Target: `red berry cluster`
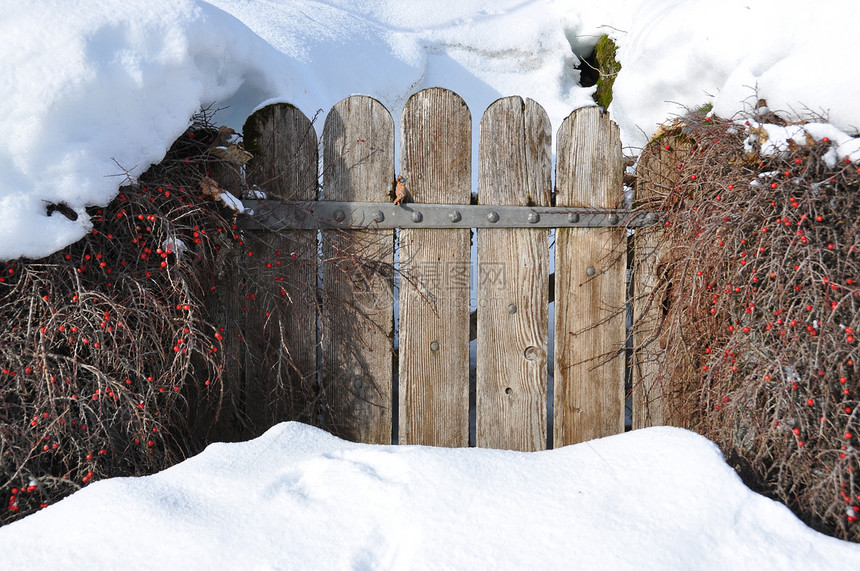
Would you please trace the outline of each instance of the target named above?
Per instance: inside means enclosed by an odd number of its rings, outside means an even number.
[[[94,229],[82,240],[44,259],[0,262],[0,419],[3,430],[0,449],[0,515],[0,524],[25,515],[101,477],[150,473],[200,450],[206,430],[197,427],[198,408],[218,404],[224,393],[211,390],[225,370],[207,296],[215,283],[239,237],[231,218],[225,218],[195,184],[194,177],[200,177],[196,154],[168,155],[166,160],[123,189],[108,206],[88,210]],[[187,152],[200,147],[182,147]]]
[[[666,211],[667,223],[658,230],[668,246],[662,263],[668,281],[658,290],[666,315],[658,335],[665,352],[661,375],[677,392],[677,413],[685,423],[718,443],[728,455],[746,458],[752,485],[779,497],[810,523],[841,538],[860,541],[860,525],[855,525],[860,511],[860,442],[860,370],[854,365],[860,358],[855,331],[860,327],[860,173],[857,166],[846,160],[831,168],[822,157],[832,148],[829,140],[805,146],[787,145],[779,154],[765,155],[759,150],[760,134],[741,122],[691,115],[669,140],[649,148],[653,161],[663,165],[653,177],[661,183],[654,200],[644,206]]]
[[[0,526],[103,477],[152,473],[201,450],[213,437],[239,439],[257,436],[261,427],[251,421],[261,407],[272,421],[287,419],[285,410],[306,410],[302,420],[318,419],[319,394],[312,378],[287,383],[291,368],[288,346],[290,304],[298,291],[291,279],[295,263],[302,263],[302,253],[273,248],[258,236],[240,231],[232,213],[204,193],[203,178],[230,180],[237,175],[236,168],[209,154],[217,133],[206,110],[174,144],[163,161],[123,187],[110,205],[88,210],[94,228],[84,239],[46,258],[0,263],[0,427]],[[244,374],[273,375],[266,396],[273,406],[251,406],[246,395]],[[312,307],[316,300],[316,243],[308,244],[313,281],[305,295]],[[252,345],[261,349],[253,358],[246,349]],[[248,313],[237,316],[236,307]]]

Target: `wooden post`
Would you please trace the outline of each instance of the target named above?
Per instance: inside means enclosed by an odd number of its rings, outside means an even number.
[[[234,361],[230,377],[243,380],[246,420],[256,434],[279,422],[293,419],[310,420],[307,398],[316,379],[316,236],[314,231],[269,232],[247,230],[243,235],[248,255],[243,256],[237,290],[232,292],[233,328],[226,332],[225,341],[245,356]],[[316,195],[318,154],[316,133],[309,119],[291,104],[277,104],[265,107],[248,118],[244,128],[248,144],[256,153],[247,170],[247,183],[260,185],[271,199],[314,200]]]
[[[400,396],[399,443],[462,447],[469,445],[469,378],[470,230],[464,228],[448,230],[403,229],[400,233],[400,259],[403,272],[400,289],[399,390]],[[407,202],[430,203],[469,204],[471,189],[471,114],[462,98],[449,90],[433,88],[418,92],[410,98],[403,111],[401,173],[405,177],[408,193]]]
[[[528,451],[545,449],[547,442],[547,375],[549,231],[540,229],[478,229],[477,381],[476,446]],[[480,127],[479,198],[483,204],[549,206],[551,202],[551,126],[545,111],[534,100],[509,97],[494,102],[483,116]]]
[[[625,399],[624,378],[626,241],[624,228],[602,229],[558,229],[556,233],[554,412],[554,447],[624,432]],[[576,110],[566,119],[558,131],[557,142],[556,199],[558,206],[617,208],[622,198],[622,156],[618,126],[596,106]]]
[[[394,234],[392,230],[367,229],[351,231],[326,230],[322,232],[323,258],[323,388],[331,414],[331,430],[340,436],[367,443],[390,444],[392,440],[393,324],[393,272]],[[387,201],[394,182],[394,130],[392,116],[378,100],[362,96],[352,96],[337,103],[327,117],[323,131],[324,165],[323,199],[347,201]]]
[[[666,298],[666,282],[659,277],[659,269],[668,251],[662,226],[636,229],[634,237],[634,260],[633,269],[634,291],[633,357],[632,362],[633,402],[632,419],[634,429],[652,426],[675,424],[672,397],[672,387],[668,385],[668,375],[660,375],[665,347],[659,334],[664,314],[663,304],[669,302]],[[659,140],[650,142],[641,154],[637,170],[636,202],[638,207],[656,208],[659,197],[667,194],[677,183],[679,175],[675,166],[683,161],[690,151],[690,142],[668,134]]]

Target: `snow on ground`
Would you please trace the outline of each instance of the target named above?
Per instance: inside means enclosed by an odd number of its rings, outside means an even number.
[[[804,526],[785,506],[748,491],[711,442],[692,433],[674,428],[647,429],[545,452],[529,453],[480,449],[448,449],[414,446],[381,446],[350,443],[299,423],[284,423],[247,443],[211,445],[201,454],[151,477],[105,479],[46,509],[0,529],[0,551],[4,568],[171,569],[748,569],[839,569],[860,558],[860,546],[824,536]]]
[[[661,122],[688,106],[712,103],[716,113],[728,117],[764,98],[772,110],[821,113],[834,124],[807,132],[837,141],[836,157],[856,155],[857,145],[835,129],[853,134],[860,125],[860,76],[849,69],[851,55],[859,52],[860,4],[847,0],[812,5],[804,0],[611,0],[589,3],[558,0],[145,0],[0,0],[0,32],[6,47],[0,57],[0,259],[44,256],[81,238],[90,228],[84,207],[109,202],[120,183],[158,161],[201,106],[226,107],[216,119],[238,129],[253,109],[270,100],[292,102],[310,116],[355,92],[377,97],[398,120],[407,97],[424,87],[443,86],[463,95],[476,122],[493,99],[508,95],[530,96],[546,108],[555,129],[572,109],[591,104],[591,88],[579,87],[579,60],[604,32],[617,39],[622,66],[611,107],[628,151],[634,154]],[[706,440],[676,429],[650,429],[542,453],[370,446],[346,443],[308,427],[287,423],[248,443],[213,445],[197,457],[152,477],[98,481],[61,502],[0,530],[2,564],[9,567],[188,568],[469,568],[551,567],[647,568],[836,568],[858,558],[860,548],[810,531],[782,506],[748,491]],[[79,214],[76,222],[44,208],[63,201]],[[774,136],[786,140],[797,134],[789,129]]]
[[[825,11],[802,0],[726,0],[717,5],[705,0],[609,0],[591,3],[550,0],[216,0],[108,0],[96,3],[79,0],[0,0],[0,32],[7,46],[0,58],[0,132],[0,259],[44,256],[82,237],[91,228],[84,207],[109,202],[126,172],[134,177],[160,158],[201,106],[227,107],[216,119],[239,129],[250,112],[265,101],[289,100],[311,116],[355,92],[377,97],[398,119],[407,97],[423,87],[444,86],[464,96],[476,123],[487,106],[498,97],[514,94],[533,98],[545,107],[556,129],[571,110],[591,103],[592,88],[580,88],[578,64],[603,32],[617,38],[622,69],[611,109],[630,153],[642,146],[656,125],[685,106],[713,102],[718,113],[732,114],[750,101],[755,86],[773,109],[820,112],[845,131],[860,126],[853,95],[860,91],[860,76],[850,73],[845,57],[858,50],[855,30],[860,22],[860,6],[852,0],[833,0]],[[74,222],[58,211],[47,217],[46,205],[63,201],[79,215]]]

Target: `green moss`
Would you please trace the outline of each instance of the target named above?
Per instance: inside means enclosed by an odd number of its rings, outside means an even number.
[[[593,96],[594,99],[602,108],[607,109],[612,100],[612,87],[616,77],[621,68],[621,64],[616,59],[617,46],[609,36],[605,35],[598,40],[594,52],[599,73],[599,77],[596,84],[596,90]]]

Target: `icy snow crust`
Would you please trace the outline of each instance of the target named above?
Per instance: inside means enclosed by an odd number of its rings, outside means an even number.
[[[423,87],[442,86],[458,92],[471,108],[475,124],[494,99],[514,94],[533,98],[545,107],[555,129],[574,108],[592,104],[592,88],[579,88],[578,55],[587,54],[600,35],[607,32],[618,40],[623,68],[617,79],[611,112],[620,125],[627,152],[635,154],[656,126],[684,106],[712,102],[717,113],[727,117],[759,97],[766,98],[772,110],[819,111],[849,133],[860,124],[853,95],[860,92],[860,76],[845,69],[843,54],[856,53],[860,5],[852,0],[832,1],[825,12],[798,0],[726,0],[717,6],[703,0],[606,0],[597,4],[552,0],[212,0],[106,0],[96,3],[79,0],[0,0],[0,32],[7,46],[0,58],[0,130],[0,259],[42,257],[81,238],[91,228],[84,207],[108,203],[127,174],[134,177],[160,158],[201,106],[227,107],[216,119],[239,129],[250,112],[265,101],[290,101],[310,116],[357,92],[378,98],[398,121],[405,99]],[[46,216],[47,204],[64,202],[79,215],[75,222],[57,212]]]
[[[285,422],[246,444],[213,444],[199,455],[151,477],[102,480],[51,507],[0,529],[3,565],[12,568],[85,568],[106,569],[243,569],[266,568],[315,569],[704,569],[837,569],[860,556],[860,546],[824,536],[807,528],[782,505],[748,491],[709,440],[674,427],[647,429],[545,452],[527,453],[481,449],[448,449],[414,446],[380,446],[350,443],[305,425]]]

